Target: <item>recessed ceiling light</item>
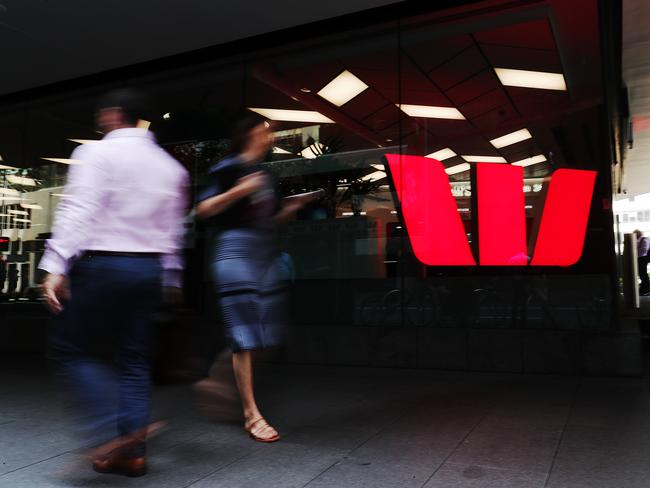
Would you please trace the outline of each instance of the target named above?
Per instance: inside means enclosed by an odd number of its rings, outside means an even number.
[[[279,121],[296,122],[330,123],[334,123],[334,121],[316,111],[291,110],[283,109],[257,108],[250,108],[248,109],[259,114],[271,120]]]
[[[464,172],[470,170],[471,166],[467,163],[463,163],[456,165],[445,169],[445,170],[448,175],[452,175]]]
[[[542,154],[534,156],[512,163],[512,165],[517,166],[525,167],[540,163],[547,161],[547,158]]]
[[[165,120],[169,120],[171,118],[171,114],[172,113],[168,112],[164,114],[163,114],[162,118]]]
[[[368,85],[361,80],[348,70],[345,70],[319,91],[318,95],[339,107],[351,100],[368,88]]]
[[[439,161],[442,161],[456,156],[456,154],[453,150],[449,148],[445,148],[427,155],[426,157],[435,159]]]
[[[306,93],[311,93],[311,89],[307,88],[308,87],[304,87],[300,89],[301,92]]]
[[[79,144],[90,144],[100,142],[100,140],[80,139],[67,139],[70,141]]]
[[[495,68],[496,73],[503,85],[508,86],[532,88],[563,91],[567,91],[566,83],[562,73],[543,72],[501,68]]]
[[[497,138],[490,140],[490,143],[497,149],[511,145],[532,138],[532,136],[526,128],[513,132]]]
[[[464,120],[465,118],[456,108],[452,107],[427,106],[423,105],[407,105],[403,104],[401,105],[397,105],[403,112],[412,117],[425,118],[451,119]]]
[[[41,159],[57,163],[65,164],[70,165],[75,164],[79,164],[83,161],[76,159],[62,158],[58,158],[42,157]]]
[[[462,155],[461,157],[468,162],[472,162],[495,163],[507,163],[507,161],[502,157],[489,156],[471,155]]]

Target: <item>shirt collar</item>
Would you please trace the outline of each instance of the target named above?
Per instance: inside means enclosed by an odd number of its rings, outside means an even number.
[[[104,140],[112,139],[117,138],[132,137],[136,137],[145,138],[151,140],[155,140],[155,137],[153,133],[147,129],[137,128],[124,128],[120,129],[117,129],[110,132],[103,137]]]

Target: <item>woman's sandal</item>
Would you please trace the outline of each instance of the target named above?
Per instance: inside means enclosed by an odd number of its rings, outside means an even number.
[[[254,421],[250,422],[246,422],[245,429],[253,440],[264,443],[272,443],[280,440],[280,436],[276,433],[273,437],[263,437],[259,435],[265,431],[272,429],[274,430],[262,416]]]

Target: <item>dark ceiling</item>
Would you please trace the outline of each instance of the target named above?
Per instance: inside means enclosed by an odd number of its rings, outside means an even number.
[[[202,66],[165,70],[140,81],[160,102],[158,115],[171,111],[174,117],[165,123],[158,117],[153,126],[163,141],[210,138],[222,135],[235,112],[246,106],[322,111],[336,122],[324,129],[324,135],[343,138],[343,147],[349,150],[395,144],[400,138],[410,153],[424,155],[448,146],[457,153],[502,156],[511,162],[542,153],[556,166],[591,167],[598,165],[600,136],[599,109],[602,102],[601,69],[597,0],[492,1],[404,20],[399,35],[396,21],[369,28],[325,35],[312,39],[298,39],[291,45],[241,53],[224,65],[214,60]],[[125,9],[106,13],[99,5],[96,18],[77,20],[82,38],[92,26],[98,27],[86,49],[84,60],[70,69],[88,72],[99,69],[97,63],[131,63],[157,52],[160,56],[164,45],[181,51],[208,41],[207,25],[219,32],[209,39],[228,39],[238,32],[244,37],[265,11],[268,15],[268,30],[284,21],[294,22],[298,15],[276,16],[278,3],[249,15],[235,13],[246,1],[225,11],[203,5],[192,20],[179,15],[177,25],[164,24],[174,10],[188,10],[164,1],[150,11],[139,4],[131,17],[146,18],[152,11],[156,33],[143,37],[130,17],[131,29],[115,29]],[[78,94],[0,119],[0,155],[22,167],[37,164],[41,156],[67,157],[74,146],[66,139],[96,137],[92,130],[92,94]],[[564,73],[569,89],[565,92],[502,86],[493,69],[497,67]],[[319,98],[315,93],[346,68],[371,87],[339,109]],[[421,119],[406,116],[395,106],[399,103],[457,107],[467,120]],[[488,140],[526,127],[534,137],[497,151]],[[57,40],[70,52],[74,43],[72,20],[66,19],[69,30]],[[529,177],[548,174],[549,163],[527,168]],[[22,70],[48,71],[49,61],[38,60]],[[348,10],[389,2],[346,1]],[[240,19],[241,32],[228,22],[213,19]],[[183,30],[197,30],[194,39],[183,39]],[[446,167],[464,162],[459,156],[445,161]],[[333,14],[335,8],[322,6],[321,16]],[[0,82],[0,87],[9,87],[14,74]],[[293,128],[301,124],[283,123],[277,129]],[[43,29],[62,31],[62,26],[50,27],[43,22]],[[53,71],[50,80],[61,79],[61,71]],[[4,2],[13,10],[22,1]],[[54,2],[42,2],[44,9],[53,9]],[[159,20],[157,11],[171,8]],[[159,50],[144,49],[151,44]],[[148,0],[141,3],[153,7]]]
[[[384,5],[396,0],[352,0],[303,3],[291,0],[275,0],[271,1],[241,0],[234,2],[206,0],[121,0],[101,1],[74,0],[0,0],[0,63],[2,70],[0,81],[0,94],[5,94],[193,50]]]

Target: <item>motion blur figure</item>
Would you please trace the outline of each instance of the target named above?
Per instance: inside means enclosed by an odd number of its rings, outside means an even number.
[[[649,250],[650,252],[650,240],[644,236],[641,230],[638,229],[634,231],[637,241],[637,249],[638,271],[641,284],[640,283],[639,291],[640,295],[645,296],[650,295],[650,278],[648,274],[647,268],[650,261]]]
[[[150,354],[153,343],[152,321],[161,301],[164,286],[176,289],[181,286],[182,263],[179,252],[187,203],[188,176],[184,168],[157,144],[152,133],[135,126],[145,110],[142,95],[130,90],[119,90],[107,94],[100,102],[96,115],[97,128],[106,135],[101,141],[80,146],[71,157],[81,162],[71,166],[65,191],[67,196],[57,209],[53,233],[39,267],[48,273],[43,283],[48,306],[55,316],[51,327],[49,353],[56,369],[71,389],[79,414],[75,420],[84,435],[96,471],[138,476],[146,473],[145,438],[160,424],[150,424]]]
[[[233,155],[220,161],[210,169],[208,183],[199,196],[196,214],[215,229],[214,250],[211,267],[224,323],[226,340],[232,355],[232,368],[243,410],[244,427],[253,439],[262,442],[274,442],[280,439],[279,434],[262,416],[255,399],[253,383],[253,352],[282,345],[286,323],[286,282],[283,278],[281,258],[273,238],[276,225],[289,219],[307,202],[308,198],[295,198],[281,202],[270,177],[259,165],[271,148],[272,138],[268,122],[259,116],[251,114],[238,121],[233,134]],[[221,354],[211,369],[210,377],[197,385],[200,391],[217,397],[217,402],[236,402],[237,393],[229,383],[228,369],[224,363],[229,359],[229,354]]]
[[[7,276],[7,262],[4,256],[0,254],[0,298],[4,297],[3,292]]]

